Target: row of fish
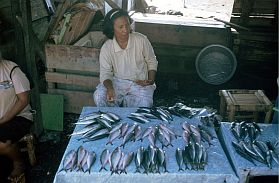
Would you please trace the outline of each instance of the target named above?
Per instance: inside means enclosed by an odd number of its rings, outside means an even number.
[[[101,167],[99,171],[104,170],[102,169],[107,170],[106,167],[109,163],[111,174],[115,173],[119,174],[123,173],[127,173],[126,170],[126,169],[130,164],[132,161],[134,157],[134,153],[132,152],[130,152],[126,154],[122,151],[120,147],[116,147],[111,153],[108,149],[104,149],[102,152],[100,157]]]
[[[169,122],[174,120],[173,119],[172,115],[169,111],[164,109],[161,107],[154,107],[150,108],[146,107],[139,107],[136,111],[136,112],[130,114],[128,117],[129,118],[137,122],[142,123],[149,123],[151,119],[158,119],[163,121],[166,122],[171,123]]]
[[[174,120],[172,115],[175,115],[181,117],[191,118],[203,112],[203,110],[207,110],[205,109],[201,109],[193,108],[189,107],[182,103],[177,103],[172,106],[168,107],[163,106],[159,107],[154,107],[150,108],[146,107],[139,107],[136,112],[132,113],[127,117],[129,118],[140,123],[149,123],[151,119],[158,119],[169,123]],[[215,113],[212,113],[213,117]]]
[[[94,151],[90,151],[86,150],[83,146],[81,146],[76,150],[78,151],[73,150],[69,151],[65,156],[64,160],[63,161],[63,167],[61,171],[63,170],[67,172],[68,171],[72,171],[76,169],[77,169],[77,171],[83,170],[81,171],[86,172],[88,171],[90,174],[90,170],[93,164],[95,163],[96,159],[96,154]]]
[[[258,124],[254,122],[250,123],[245,121],[243,121],[239,123],[235,122],[232,122],[231,125],[230,129],[232,133],[237,140],[238,141],[248,141],[252,142],[256,140],[260,135],[262,131],[262,130]]]
[[[79,130],[72,133],[71,136],[75,136],[76,135],[81,136],[80,140],[85,138],[88,140],[83,142],[98,140],[104,138],[108,136],[110,131],[121,119],[118,115],[115,114],[110,112],[106,112],[98,111],[99,112],[94,112],[86,115],[81,118],[79,118],[78,122],[74,123],[77,125],[85,125],[84,127]]]
[[[209,146],[212,145],[212,140],[217,137],[214,136],[214,135],[207,126],[202,125],[194,126],[196,125],[191,125],[187,122],[183,122],[185,123],[182,123],[183,132],[182,133],[183,140],[185,141],[186,147],[190,143],[196,144],[196,143],[200,145],[202,141],[203,140],[207,142]]]
[[[277,165],[278,164],[279,150],[279,142],[278,140],[275,144],[269,141],[263,142],[265,141],[258,140],[260,137],[263,130],[262,129],[257,123],[253,122],[242,121],[241,123],[232,122],[230,129],[232,133],[237,141],[238,142],[232,141],[232,145],[238,154],[255,165],[256,166],[255,160],[262,163],[266,164],[269,168],[272,168],[272,164],[273,160]]]
[[[256,140],[252,142],[247,142],[241,141],[237,143],[237,142],[232,141],[232,144],[238,154],[245,158],[247,160],[254,164],[256,167],[256,163],[253,161],[255,160],[262,163],[267,165],[270,169],[272,168],[272,164],[273,160],[278,166],[278,157],[279,153],[278,150],[279,148],[278,141],[275,143],[274,144],[269,141],[265,142],[257,140]]]
[[[166,157],[165,152],[163,149],[155,147],[151,145],[150,145],[146,148],[145,148],[141,146],[137,151],[135,156],[135,160],[136,172],[142,173],[141,172],[142,169],[144,174],[145,172],[146,174],[151,173],[158,173],[162,172],[160,170],[162,167],[164,170],[164,172],[168,172],[167,168],[166,167]]]
[[[183,165],[185,165],[185,170],[190,169],[190,164],[192,170],[204,170],[204,166],[207,164],[208,160],[208,156],[207,152],[205,148],[202,144],[195,143],[195,144],[191,142],[187,145],[186,145],[184,149],[178,148],[176,150],[175,155],[177,163],[179,168],[178,171],[182,170],[183,172]]]

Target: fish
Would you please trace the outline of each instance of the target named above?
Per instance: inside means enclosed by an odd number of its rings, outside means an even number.
[[[159,127],[163,130],[174,136],[176,138],[180,136],[176,134],[170,129],[170,128],[163,124],[160,124]]]
[[[140,167],[142,166],[143,162],[144,154],[145,150],[143,146],[142,146],[139,148],[138,149],[136,153],[135,158],[136,172],[139,172],[140,174]]]
[[[110,133],[112,133],[120,129],[121,132],[121,128],[123,124],[124,123],[119,123],[119,124],[114,126],[110,131]]]
[[[182,128],[186,131],[190,132],[191,130],[190,129],[190,125],[186,120],[183,124],[182,122]]]
[[[82,122],[83,121],[92,120],[100,117],[101,115],[101,113],[99,112],[94,112],[89,114],[88,114],[78,119],[78,121]]]
[[[189,143],[190,137],[190,133],[188,131],[184,130],[182,133],[183,140],[184,140],[186,145],[190,144]]]
[[[199,129],[204,131],[209,135],[213,138],[211,139],[216,138],[217,138],[213,132],[209,129],[209,127],[202,125],[198,125],[198,127]]]
[[[121,117],[120,116],[116,114],[111,112],[107,112],[106,114],[112,117],[114,120],[115,121],[117,122],[121,120]]]
[[[140,123],[145,124],[145,123],[149,123],[151,121],[149,119],[143,116],[128,116],[128,118]]]
[[[116,173],[117,171],[117,165],[118,165],[121,158],[122,152],[120,147],[118,147],[114,149],[111,154],[110,157],[111,167],[110,165],[111,174]]]
[[[266,154],[266,161],[269,168],[272,169],[272,157],[271,152],[269,149]]]
[[[95,129],[101,128],[100,127],[100,125],[98,124],[90,124],[86,126],[79,130],[75,131],[71,134],[68,136],[82,135],[86,133]]]
[[[135,135],[134,139],[135,141],[140,140],[142,134],[142,130],[140,125],[137,125],[134,130],[135,134],[134,137]]]
[[[177,147],[175,155],[177,164],[178,164],[179,169],[177,170],[179,171],[183,171],[182,164],[183,166],[183,153],[182,149],[178,148]]]
[[[78,150],[77,151],[77,166],[79,171],[82,167],[82,163],[83,159],[85,159],[87,154],[87,150],[82,146],[79,146]]]
[[[202,130],[200,130],[201,135],[203,139],[205,139],[208,143],[209,146],[214,145],[210,142],[212,141],[212,136],[209,135],[206,131]]]
[[[165,157],[165,151],[160,148],[158,148],[157,151],[156,155],[157,155],[156,159],[157,157],[158,167],[158,171],[160,174],[159,170],[159,168],[161,165],[162,167],[165,160],[166,160]]]
[[[135,134],[134,131],[130,131],[132,132],[126,133],[127,134],[123,137],[123,141],[121,145],[119,146],[122,147],[124,148],[125,144],[131,140],[132,139],[133,139]]]
[[[73,124],[78,125],[88,125],[97,123],[96,119],[88,119],[90,120],[78,121],[75,123]]]
[[[232,145],[236,151],[240,156],[244,158],[250,162],[254,165],[256,166],[255,162],[253,160],[250,156],[246,154],[243,146],[233,141],[232,140]]]
[[[166,145],[168,146],[170,145],[173,146],[171,142],[172,139],[171,138],[170,134],[167,132],[163,130],[159,129],[159,133],[163,134],[164,140],[165,138],[168,144]]]
[[[189,161],[187,153],[185,149],[183,151],[182,149],[182,154],[183,162],[185,166],[185,170],[189,169],[188,164],[190,164],[190,161]]]
[[[72,171],[75,168],[77,159],[77,152],[74,150],[70,150],[65,156],[63,162],[63,167],[61,171],[64,170],[67,172],[68,170]]]
[[[96,153],[93,151],[92,151],[88,153],[86,160],[86,169],[84,166],[83,171],[86,172],[88,171],[90,175],[90,170],[93,164],[95,163],[96,159]]]
[[[149,127],[143,131],[142,136],[140,139],[142,142],[143,140],[143,139],[149,135],[149,133],[153,132],[152,131],[152,127]]]
[[[124,123],[121,128],[121,136],[119,137],[124,137],[129,127],[129,124],[128,123]]]
[[[104,127],[110,130],[112,129],[112,125],[111,125],[110,121],[107,120],[103,118],[96,118],[96,121]]]
[[[108,139],[109,139],[107,143],[106,144],[106,145],[110,144],[113,145],[112,142],[114,140],[118,137],[120,136],[121,132],[121,131],[119,128],[118,130],[113,132],[114,133],[110,133]]]
[[[100,157],[101,167],[99,171],[99,172],[104,169],[105,170],[107,171],[106,167],[105,169],[106,164],[110,163],[109,162],[110,153],[108,149],[104,149],[102,152]]]
[[[85,142],[98,140],[109,136],[109,130],[105,128],[103,129],[101,129],[95,133],[91,136],[87,137],[88,140],[87,141],[83,141],[85,144]]]
[[[148,139],[150,143],[153,147],[156,147],[156,140],[155,135],[153,132],[149,133],[148,138]]]
[[[129,152],[129,153],[125,155],[122,166],[120,174],[121,173],[125,172],[123,173],[127,174],[126,169],[130,164],[132,161],[134,157],[134,152]]]

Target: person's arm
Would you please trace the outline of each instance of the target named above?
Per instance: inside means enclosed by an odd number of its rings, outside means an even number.
[[[136,80],[135,83],[139,84],[137,85],[145,86],[154,84],[156,76],[157,69],[158,63],[158,62],[155,55],[153,48],[149,40],[145,37],[145,39],[143,39],[143,54],[147,65],[148,73],[148,79],[146,80]]]
[[[5,123],[9,121],[22,111],[29,103],[29,91],[25,91],[27,92],[24,92],[17,94],[17,97],[18,99],[14,106],[8,111],[7,112],[1,119],[0,117],[0,124],[1,124]]]
[[[134,82],[139,85],[144,86],[153,85],[155,81],[156,73],[156,71],[154,70],[149,70],[148,73],[148,80],[135,80]]]
[[[107,99],[107,101],[111,102],[115,100],[114,99],[115,94],[112,82],[113,74],[113,70],[111,60],[112,59],[110,54],[109,52],[110,48],[109,48],[108,44],[104,44],[101,49],[100,54],[100,59],[99,57],[100,63],[100,82],[106,87],[107,91],[106,95]]]
[[[110,102],[114,101],[115,92],[114,91],[113,85],[111,80],[107,79],[104,81],[103,82],[103,83],[107,90],[106,97],[107,97],[107,101]]]

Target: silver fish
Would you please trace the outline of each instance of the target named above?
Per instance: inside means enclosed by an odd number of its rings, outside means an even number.
[[[86,169],[84,166],[83,171],[86,172],[88,171],[90,174],[90,170],[93,164],[95,163],[96,159],[96,154],[93,150],[92,152],[88,152],[88,154],[86,160]]]
[[[111,144],[112,146],[112,141],[116,139],[116,138],[120,136],[121,132],[121,131],[119,128],[118,130],[113,132],[112,134],[111,132],[108,138],[109,139],[106,145]]]
[[[107,112],[106,114],[111,116],[114,120],[115,121],[117,122],[121,120],[121,117],[120,116],[116,114],[111,112]]]
[[[110,156],[110,153],[108,149],[104,149],[102,152],[100,157],[101,167],[99,171],[99,173],[102,169],[107,170],[105,167],[107,163],[108,165],[109,162],[110,157],[109,159]]]
[[[83,146],[79,146],[78,150],[77,151],[77,166],[79,171],[82,167],[82,161],[86,158],[87,152],[87,151]]]
[[[179,171],[183,171],[182,164],[183,166],[183,156],[182,151],[179,147],[178,149],[177,147],[175,155],[177,164],[178,164],[179,169],[177,170]]]
[[[141,167],[143,163],[144,153],[145,150],[144,147],[141,146],[137,151],[136,153],[135,160],[136,168],[136,172],[140,172],[140,167]]]
[[[64,160],[63,161],[63,169],[61,171],[63,170],[68,171],[68,170],[72,171],[75,167],[77,159],[77,154],[75,150],[70,150],[65,156]]]
[[[116,147],[118,148],[115,148],[113,152],[112,152],[110,156],[111,168],[110,166],[111,174],[118,172],[117,171],[117,165],[118,165],[121,158],[121,156],[122,152],[120,147]]]
[[[126,169],[132,161],[134,156],[134,154],[135,153],[131,152],[127,154],[126,154],[123,161],[121,170],[121,174],[123,171],[126,175],[127,174]]]

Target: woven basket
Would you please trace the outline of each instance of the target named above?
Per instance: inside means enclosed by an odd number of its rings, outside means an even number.
[[[231,50],[221,45],[217,45],[213,44],[215,45],[210,45],[202,49],[199,53],[196,59],[195,63],[197,72],[200,78],[207,83],[215,85],[219,85],[224,83],[228,81],[234,74],[236,69],[237,63],[235,56]]]

